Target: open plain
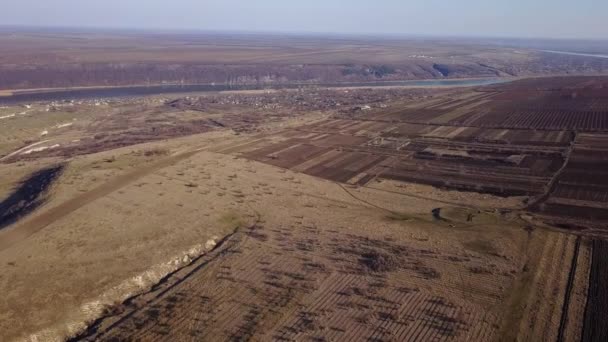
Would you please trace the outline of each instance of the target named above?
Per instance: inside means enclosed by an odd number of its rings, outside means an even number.
[[[226,92],[117,99],[25,103],[0,107],[0,292],[0,339],[34,341],[199,341],[203,340],[398,341],[605,341],[606,288],[599,285],[608,275],[605,258],[608,217],[606,170],[608,143],[608,77],[533,78],[475,88],[359,88]]]

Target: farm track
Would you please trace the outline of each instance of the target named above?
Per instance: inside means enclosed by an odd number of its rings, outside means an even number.
[[[576,141],[576,136],[575,134],[569,147],[566,151],[566,156],[563,164],[559,170],[554,174],[549,182],[545,187],[545,191],[528,205],[528,209],[533,209],[543,202],[547,200],[555,190],[557,186],[560,177],[564,172],[567,168],[571,157],[573,153],[574,148]]]
[[[608,135],[604,134],[578,133],[568,158],[568,162],[555,178],[554,189],[543,201],[538,203],[534,209],[538,212],[568,219],[577,219],[581,221],[590,221],[605,225],[608,218],[608,209],[606,205],[608,186],[605,170],[607,165],[606,154]]]
[[[571,300],[578,263],[579,254],[581,245],[581,237],[577,236],[575,243],[573,256],[572,258],[570,271],[568,277],[568,282],[566,287],[566,291],[562,311],[562,315],[560,320],[560,324],[558,332],[557,342],[561,342],[565,341],[565,331],[569,315],[570,300]]]

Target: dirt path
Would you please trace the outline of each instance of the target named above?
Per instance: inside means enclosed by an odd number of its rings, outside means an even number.
[[[527,208],[530,210],[532,210],[547,200],[555,190],[557,186],[560,177],[564,172],[569,164],[572,155],[576,144],[577,136],[575,131],[574,136],[566,152],[566,156],[562,165],[560,169],[556,171],[549,182],[545,187],[545,192],[536,198],[531,200]]]
[[[568,280],[562,311],[562,315],[560,320],[560,324],[558,334],[557,342],[561,342],[565,341],[565,332],[567,325],[569,312],[570,302],[572,295],[576,273],[577,271],[578,261],[581,243],[581,238],[579,235],[576,239]]]
[[[1,158],[0,157],[0,162],[1,162],[22,152],[28,150],[26,149],[32,148],[39,145],[52,141],[52,139],[48,139],[50,140],[45,140],[28,145],[13,152]]]
[[[200,152],[200,150],[195,150],[181,153],[164,158],[152,164],[127,173],[116,178],[92,190],[71,199],[37,216],[22,223],[18,223],[15,227],[0,234],[0,252],[18,243],[51,224],[61,219],[80,208],[112,193],[145,176],[172,165],[180,161],[188,158]]]

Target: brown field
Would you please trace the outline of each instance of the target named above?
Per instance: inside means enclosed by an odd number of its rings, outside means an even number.
[[[589,288],[583,328],[583,341],[602,341],[607,339],[608,335],[605,328],[601,324],[602,320],[601,318],[606,312],[605,308],[608,303],[608,294],[603,286],[600,285],[607,276],[605,262],[606,244],[606,240],[593,240],[593,250],[589,283]]]
[[[601,284],[607,273],[605,236],[608,217],[605,174],[608,127],[607,79],[600,76],[526,80],[474,89],[320,89],[217,93],[12,105],[0,109],[0,175],[0,261],[0,333],[2,341],[145,341],[266,340],[469,341],[604,341],[607,331],[602,323],[607,294]]]
[[[608,220],[608,186],[606,174],[608,164],[607,153],[608,134],[598,134],[580,133],[574,143],[568,162],[556,181],[555,188],[546,202],[541,205],[540,211],[550,213],[560,213],[565,216],[590,221],[599,220],[604,221]]]

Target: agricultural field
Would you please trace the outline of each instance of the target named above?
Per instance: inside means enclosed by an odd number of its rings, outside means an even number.
[[[556,213],[574,218],[578,221],[608,221],[608,186],[606,174],[608,163],[607,153],[608,134],[579,133],[574,142],[566,165],[557,178],[554,188],[549,197],[540,207],[541,212]]]
[[[0,261],[0,330],[1,341],[50,341],[353,340],[398,341],[604,341],[608,335],[602,322],[608,297],[602,283],[608,273],[606,262],[608,114],[608,78],[600,77],[533,78],[476,88],[345,88],[217,92],[5,105],[0,111]]]

